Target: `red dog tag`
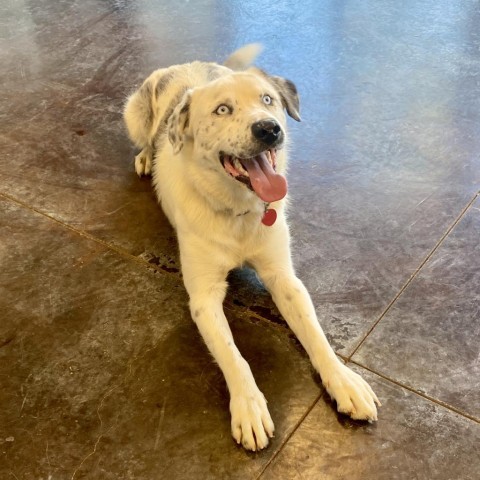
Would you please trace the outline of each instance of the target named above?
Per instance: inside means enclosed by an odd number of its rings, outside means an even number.
[[[261,221],[264,225],[268,226],[272,226],[275,222],[277,218],[277,214],[275,209],[267,209],[264,214]]]

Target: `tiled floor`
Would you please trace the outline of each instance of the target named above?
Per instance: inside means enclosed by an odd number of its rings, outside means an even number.
[[[369,479],[474,480],[480,477],[480,8],[476,0],[305,2],[199,1],[6,0],[0,7],[1,63],[0,138],[0,480],[125,479]],[[301,94],[303,123],[291,125],[290,218],[297,271],[312,294],[320,320],[337,352],[371,381],[383,404],[376,425],[357,423],[336,414],[303,352],[251,271],[234,272],[225,307],[237,342],[267,398],[277,432],[269,448],[257,454],[245,452],[230,438],[227,389],[190,319],[181,279],[174,233],[156,203],[148,179],[139,179],[133,171],[133,152],[120,119],[125,96],[155,68],[197,59],[221,61],[232,50],[251,41],[263,41],[266,50],[258,63],[267,70],[294,80]]]

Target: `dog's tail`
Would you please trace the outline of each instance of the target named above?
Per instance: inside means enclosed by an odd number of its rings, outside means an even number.
[[[252,64],[263,49],[262,45],[258,43],[251,43],[253,44],[248,44],[242,47],[231,54],[224,63],[225,66],[233,70],[238,71],[244,70]]]

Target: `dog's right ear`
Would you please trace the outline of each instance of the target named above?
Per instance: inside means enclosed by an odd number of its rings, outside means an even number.
[[[287,112],[290,117],[299,122],[301,121],[299,110],[300,110],[299,99],[297,88],[293,82],[287,79],[281,77],[275,76],[269,76],[269,80],[275,85],[281,97],[282,103]]]
[[[173,147],[173,153],[178,154],[184,146],[185,137],[188,135],[189,129],[189,122],[191,98],[192,90],[187,90],[178,104],[173,111],[168,120],[168,137]]]

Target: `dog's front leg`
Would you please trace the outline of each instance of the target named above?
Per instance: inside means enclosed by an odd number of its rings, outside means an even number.
[[[337,403],[338,411],[349,415],[354,419],[367,420],[372,421],[377,419],[377,411],[376,404],[380,405],[379,400],[366,381],[346,366],[338,359],[330,345],[317,319],[315,310],[310,297],[303,283],[295,276],[290,258],[289,247],[283,249],[275,250],[274,254],[267,252],[253,264],[273,298],[280,312],[304,347],[310,358],[315,369],[319,372],[326,390]]]
[[[215,259],[210,256],[201,255],[201,262],[211,261],[203,264],[198,263],[198,256],[186,258],[182,255],[184,282],[190,297],[190,308],[192,316],[209,350],[218,364],[224,375],[230,395],[231,426],[233,438],[249,450],[259,450],[265,448],[269,442],[268,438],[273,436],[274,426],[268,410],[265,398],[257,386],[249,366],[240,353],[234,342],[233,337],[222,307],[227,285],[225,279],[227,272],[222,272],[222,268],[216,268],[214,264]]]

